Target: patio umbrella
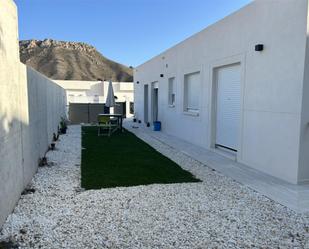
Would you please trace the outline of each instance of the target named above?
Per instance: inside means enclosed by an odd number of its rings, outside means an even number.
[[[109,81],[108,92],[105,105],[106,106],[110,108],[110,107],[114,107],[116,104],[115,105],[115,100],[113,88],[112,82],[111,80]]]

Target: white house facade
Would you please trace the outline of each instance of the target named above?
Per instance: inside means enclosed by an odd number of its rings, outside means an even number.
[[[139,66],[134,71],[135,117],[145,123],[161,120],[163,132],[181,138],[191,143],[233,158],[243,164],[294,184],[302,184],[309,183],[309,79],[308,0],[256,0],[248,5]]]

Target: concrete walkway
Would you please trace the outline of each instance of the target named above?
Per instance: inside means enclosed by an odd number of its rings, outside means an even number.
[[[246,186],[283,205],[299,213],[309,212],[309,185],[294,185],[286,182],[253,169],[245,165],[236,162],[223,156],[198,146],[189,143],[176,137],[160,132],[155,132],[150,128],[146,127],[142,124],[134,123],[130,120],[126,120],[124,123],[124,127],[138,136],[142,134],[146,134],[175,149],[180,151],[186,155],[229,177]]]

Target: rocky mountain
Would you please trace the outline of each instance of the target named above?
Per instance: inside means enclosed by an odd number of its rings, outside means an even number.
[[[50,78],[58,80],[93,80],[102,79],[107,80],[111,79],[114,81],[133,81],[133,72],[132,68],[115,62],[105,57],[101,54],[92,46],[85,43],[75,42],[58,41],[50,39],[42,40],[26,40],[20,41],[20,57],[21,61],[31,67]]]

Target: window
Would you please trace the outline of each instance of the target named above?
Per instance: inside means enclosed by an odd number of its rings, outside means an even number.
[[[189,112],[198,113],[199,111],[199,104],[200,86],[200,72],[195,72],[197,73],[186,74],[184,77],[184,110],[185,112]]]
[[[168,83],[168,102],[169,106],[174,107],[175,105],[175,77],[171,77],[173,78],[169,78]]]

